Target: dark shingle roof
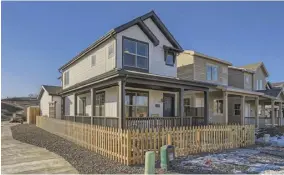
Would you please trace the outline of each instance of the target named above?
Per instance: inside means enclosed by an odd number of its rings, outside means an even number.
[[[275,97],[279,97],[277,96],[281,93],[282,89],[283,88],[272,88],[274,89],[263,90],[259,90],[256,92],[261,92],[267,95]]]
[[[55,86],[47,85],[43,85],[44,89],[47,91],[49,95],[58,95],[58,94],[62,89],[62,87],[60,86]]]

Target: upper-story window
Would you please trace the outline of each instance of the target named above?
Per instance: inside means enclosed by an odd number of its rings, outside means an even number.
[[[66,71],[64,74],[64,83],[65,87],[67,85],[69,85],[69,71]]]
[[[148,43],[143,42],[128,38],[124,37],[123,40],[123,63],[124,67],[137,68],[137,69],[148,70],[149,55],[148,52],[149,48]]]
[[[170,51],[166,50],[168,51],[165,51],[165,61],[166,65],[170,66],[174,66],[175,62],[175,56],[174,52]]]
[[[114,56],[114,44],[113,43],[109,45],[108,48],[108,58],[110,58]]]
[[[91,58],[91,66],[95,66],[96,64],[96,55],[92,55]]]
[[[249,75],[245,75],[245,83],[248,84],[249,84],[250,79],[249,81]]]
[[[263,90],[263,85],[262,80],[257,80],[256,83],[256,90]]]
[[[210,64],[206,65],[206,73],[207,71],[206,75],[206,79],[212,81],[217,81],[218,79],[218,67],[214,65],[208,65]]]

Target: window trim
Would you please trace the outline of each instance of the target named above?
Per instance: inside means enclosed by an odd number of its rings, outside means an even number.
[[[91,67],[97,66],[96,65],[97,59],[96,54],[92,55],[91,56]],[[93,56],[95,59],[94,65],[93,62]]]
[[[123,97],[126,98],[126,94],[127,92],[138,93],[146,93],[147,95],[148,100],[147,101],[147,116],[145,117],[149,117],[149,109],[150,111],[149,103],[150,99],[149,98],[149,91],[136,90],[132,89],[125,89],[125,97]],[[124,98],[124,104],[125,112],[126,114],[126,106],[134,106],[132,105],[126,105],[125,102],[126,104],[126,100]],[[127,117],[130,118],[134,118],[132,117]],[[126,118],[126,115],[125,116]]]
[[[165,65],[174,67],[176,63],[176,53],[173,51],[166,49],[168,50],[164,50],[164,57]],[[166,60],[167,59],[168,53],[172,53],[173,55],[173,64],[168,64]]]
[[[64,86],[68,86],[70,82],[70,74],[69,70],[68,70],[64,72],[63,78],[64,84],[63,82]],[[65,82],[67,82],[66,79],[66,75],[68,72],[68,83]]]
[[[108,45],[108,50],[107,48],[108,52],[108,59],[112,58],[113,56],[114,58],[115,53],[114,52],[115,48],[114,50],[114,43],[112,43]],[[111,46],[113,50],[112,54],[109,54],[110,48]]]
[[[149,64],[150,60],[149,55],[150,57],[149,52],[149,43],[135,39],[124,36],[122,36],[122,67],[125,69],[137,71],[149,73]],[[148,49],[147,58],[147,68],[141,68],[134,66],[124,65],[124,42],[125,38],[127,40],[135,41],[133,42],[139,42],[147,45]],[[130,53],[129,53],[130,55],[132,54]],[[142,54],[141,57],[143,57]],[[137,55],[136,53],[135,56]],[[134,55],[133,53],[132,55]]]
[[[241,105],[242,104],[236,103],[234,105],[234,116],[239,116],[241,115]],[[240,107],[239,109],[236,109],[236,105],[239,105]],[[240,114],[238,115],[236,113],[237,110],[240,112]]]
[[[219,74],[218,69],[219,71],[219,67],[220,66],[216,65],[210,63],[206,63],[206,79],[208,81],[218,82],[219,81],[218,78]],[[217,75],[217,79],[215,80],[213,80],[213,71],[212,70],[213,70],[211,67],[211,77],[210,81],[207,77],[208,77],[207,74],[207,70],[208,66],[212,67],[216,67],[217,69],[217,73],[216,71]]]

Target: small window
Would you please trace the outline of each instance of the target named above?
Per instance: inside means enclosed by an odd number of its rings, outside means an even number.
[[[223,114],[223,100],[214,100],[214,113],[217,114]]]
[[[114,56],[114,46],[112,43],[110,46],[109,44],[108,51],[108,58],[110,58]]]
[[[175,62],[175,54],[173,52],[167,51],[165,53],[165,59],[166,65],[173,66],[174,66]]]
[[[64,74],[64,83],[65,87],[67,85],[69,85],[69,71],[66,71]]]
[[[96,55],[92,55],[91,58],[91,65],[92,67],[96,65]]]
[[[206,68],[206,76],[207,80],[213,81],[217,81],[218,79],[218,67],[214,65],[207,65]]]
[[[240,109],[241,105],[239,104],[235,104],[234,107],[234,115],[240,115]]]

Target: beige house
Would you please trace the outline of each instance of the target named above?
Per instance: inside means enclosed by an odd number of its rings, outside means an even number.
[[[134,19],[113,29],[108,33],[61,67],[59,69],[62,74],[62,90],[60,94],[63,98],[63,115],[67,119],[82,122],[94,123],[108,126],[125,127],[137,127],[141,126],[150,127],[157,127],[161,125],[179,126],[192,124],[196,117],[202,118],[202,123],[207,123],[207,118],[208,92],[210,87],[215,86],[209,83],[189,80],[180,80],[177,76],[177,65],[176,56],[183,51],[181,47],[156,14],[152,11],[144,15]],[[184,93],[189,91],[202,93],[202,107],[196,108],[184,105]],[[189,110],[191,115],[186,118],[183,115],[184,107]]]
[[[272,105],[274,107],[278,105],[278,109],[282,108],[281,104],[284,100],[281,95],[277,96],[272,95],[265,91],[272,91],[265,89],[267,81],[268,73],[263,63],[252,64],[240,67],[235,67],[229,62],[194,51],[185,51],[177,56],[178,76],[180,79],[191,80],[211,83],[217,86],[210,89],[209,96],[209,123],[232,123],[251,124],[255,124],[258,126],[280,124],[283,117],[281,118],[280,110],[276,111],[272,110],[270,117],[265,116],[266,106]],[[203,99],[203,94],[196,92],[188,92],[184,95],[190,96],[192,106],[199,105],[200,98]]]

